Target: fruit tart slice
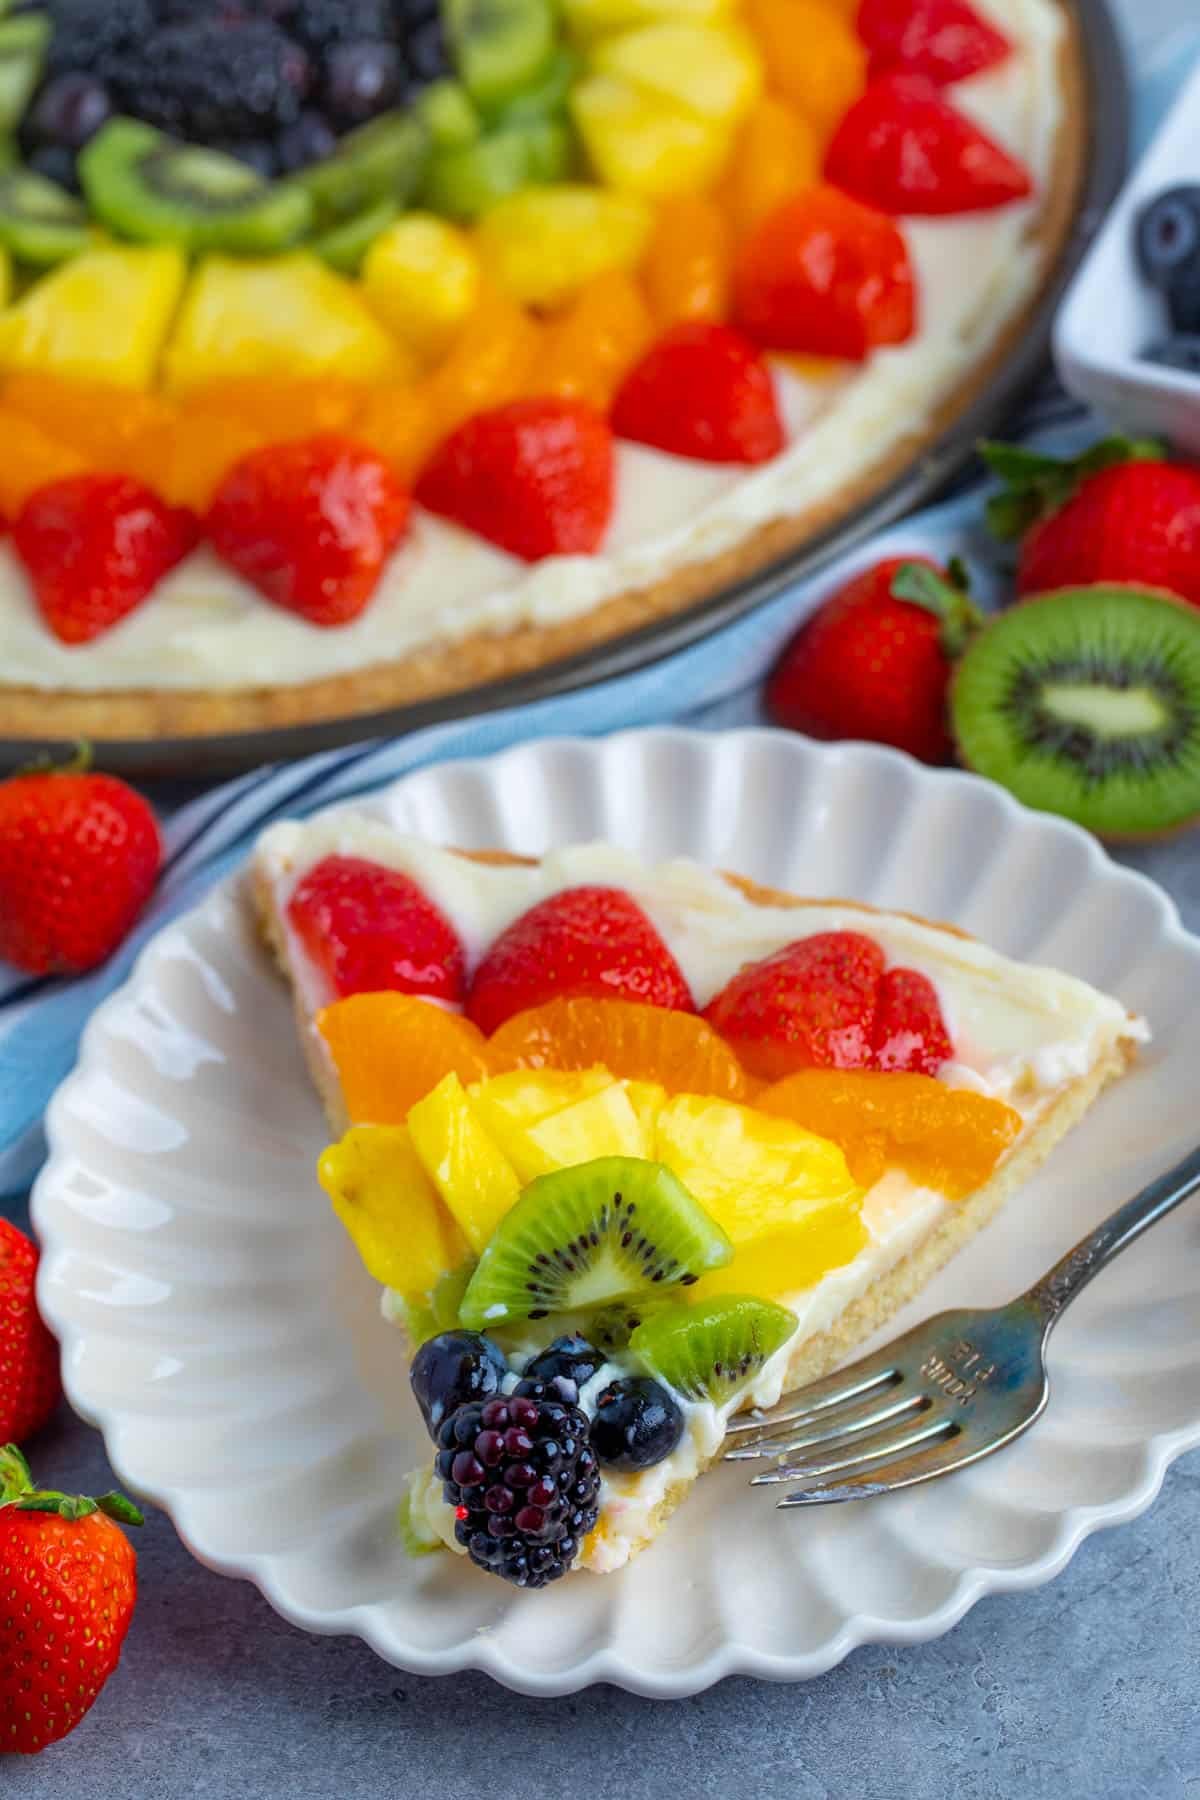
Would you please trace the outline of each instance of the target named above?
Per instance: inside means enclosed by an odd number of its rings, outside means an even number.
[[[294,991],[302,1041],[337,1138],[320,1159],[319,1179],[383,1294],[384,1313],[408,1333],[413,1388],[434,1445],[402,1500],[401,1526],[413,1550],[449,1548],[518,1585],[539,1587],[577,1566],[611,1572],[651,1541],[698,1474],[718,1456],[728,1418],[738,1408],[767,1404],[828,1370],[904,1303],[990,1218],[1134,1056],[1146,1026],[1081,980],[1009,960],[949,927],[844,901],[806,901],[680,861],[654,866],[604,844],[567,847],[536,862],[435,848],[359,816],[274,826],[259,843],[252,884],[262,929]]]

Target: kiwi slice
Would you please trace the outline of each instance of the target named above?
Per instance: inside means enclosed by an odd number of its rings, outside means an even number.
[[[457,148],[472,141],[479,136],[482,128],[479,114],[462,84],[450,77],[432,83],[419,94],[415,103],[416,112],[427,130],[430,142],[435,149]]]
[[[302,189],[286,183],[268,183],[239,160],[208,148],[178,143],[140,121],[120,117],[106,124],[79,155],[78,168],[85,195],[94,213],[113,230],[136,241],[175,243],[194,251],[220,250],[265,255],[294,243],[310,227],[312,203]]]
[[[89,240],[89,216],[80,202],[57,184],[34,171],[19,166],[0,174],[0,242],[18,261],[38,267],[47,266],[79,253]]]
[[[570,140],[565,126],[556,121],[543,120],[500,129],[459,148],[436,152],[431,160],[425,182],[424,199],[429,209],[455,219],[467,221],[477,218],[499,200],[528,186],[560,180],[570,166]]]
[[[444,1331],[456,1329],[461,1324],[459,1310],[463,1297],[477,1266],[474,1259],[469,1259],[458,1267],[441,1275],[430,1293],[404,1295],[403,1301],[404,1324],[410,1347],[413,1353],[428,1339]]]
[[[581,1325],[582,1334],[599,1350],[607,1355],[627,1348],[634,1332],[649,1319],[668,1309],[673,1310],[675,1303],[665,1295],[645,1294],[624,1301],[614,1302],[586,1316]]]
[[[429,133],[418,114],[397,110],[381,114],[345,136],[332,156],[295,174],[283,186],[308,196],[321,226],[348,220],[380,200],[389,199],[400,208],[413,196],[421,179],[429,152]]]
[[[508,1321],[596,1307],[670,1285],[694,1283],[703,1272],[729,1263],[733,1253],[729,1240],[668,1167],[638,1158],[606,1157],[541,1176],[529,1185],[489,1240],[460,1306],[460,1319],[468,1328],[489,1330]]]
[[[434,1484],[440,1497],[441,1481],[433,1482],[427,1469],[413,1471],[407,1478],[397,1510],[396,1523],[398,1533],[407,1555],[421,1557],[446,1549],[446,1545],[433,1531],[428,1521],[426,1500]]]
[[[581,70],[581,60],[575,52],[564,46],[555,51],[534,81],[501,107],[492,122],[499,125],[528,123],[564,115],[570,90]]]
[[[554,49],[555,22],[550,0],[442,0],[442,18],[454,66],[473,101],[484,108],[499,106],[536,81]]]
[[[630,1348],[660,1380],[687,1399],[723,1404],[745,1385],[797,1330],[797,1315],[780,1305],[752,1296],[728,1295],[695,1306],[677,1305],[646,1320],[632,1335]]]
[[[27,107],[39,80],[45,53],[52,31],[51,21],[46,13],[30,12],[0,20],[0,132],[7,133],[15,130]]]
[[[1200,819],[1200,610],[1157,591],[1113,585],[1062,590],[1023,602],[995,620],[969,646],[957,669],[951,696],[952,726],[965,764],[1000,783],[1029,806],[1065,815],[1104,838],[1127,839],[1162,835]]]
[[[350,276],[356,275],[367,251],[375,240],[400,214],[399,202],[383,198],[347,220],[334,224],[308,241],[308,247],[339,273]]]

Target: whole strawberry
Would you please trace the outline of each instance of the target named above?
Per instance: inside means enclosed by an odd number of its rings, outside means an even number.
[[[57,1406],[61,1392],[57,1344],[38,1313],[34,1289],[39,1254],[33,1242],[8,1221],[0,1218],[0,1441],[24,1442],[44,1424]]]
[[[1158,444],[1110,437],[1075,460],[1060,460],[1003,443],[985,446],[985,460],[1005,485],[988,505],[989,524],[997,537],[1021,540],[1017,583],[1020,594],[1046,593],[1063,588],[1115,581],[1168,590],[1200,607],[1200,469],[1166,462]]]
[[[980,621],[956,566],[947,575],[925,560],[893,558],[867,569],[817,609],[786,648],[767,684],[767,708],[777,723],[820,739],[854,738],[889,744],[933,765],[948,761],[952,747],[947,718],[947,693],[953,662]]]
[[[136,1555],[119,1524],[142,1525],[142,1513],[117,1493],[96,1500],[35,1488],[28,1466],[15,1445],[0,1446],[0,1616],[4,1653],[0,1660],[0,1751],[33,1754],[70,1733],[90,1709],[118,1662],[136,1602]]]
[[[117,778],[75,767],[18,775],[0,784],[0,958],[34,975],[82,973],[104,960],[125,937],[153,888],[161,862],[161,840],[153,812],[141,796]]]

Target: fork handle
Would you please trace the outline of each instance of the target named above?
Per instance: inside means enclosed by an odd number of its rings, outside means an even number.
[[[1152,1225],[1200,1190],[1200,1147],[1163,1175],[1154,1180],[1075,1246],[1028,1291],[1025,1297],[1040,1308],[1048,1331],[1081,1290],[1116,1257]]]

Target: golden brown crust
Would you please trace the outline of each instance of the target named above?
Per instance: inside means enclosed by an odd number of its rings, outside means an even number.
[[[504,633],[477,632],[462,640],[430,644],[394,662],[320,680],[288,686],[224,690],[107,690],[90,693],[17,686],[0,689],[0,736],[41,739],[48,736],[148,740],[281,729],[369,715],[502,681],[567,659],[672,616],[785,560],[822,532],[862,508],[914,463],[976,400],[1021,341],[1075,217],[1087,139],[1087,100],[1077,18],[1072,7],[1063,5],[1069,26],[1062,57],[1064,117],[1054,157],[1053,180],[1035,235],[1044,274],[1037,296],[1015,317],[971,375],[923,425],[864,475],[818,506],[765,523],[718,556],[680,568],[650,587],[617,595],[582,616],[554,625],[525,624]]]

